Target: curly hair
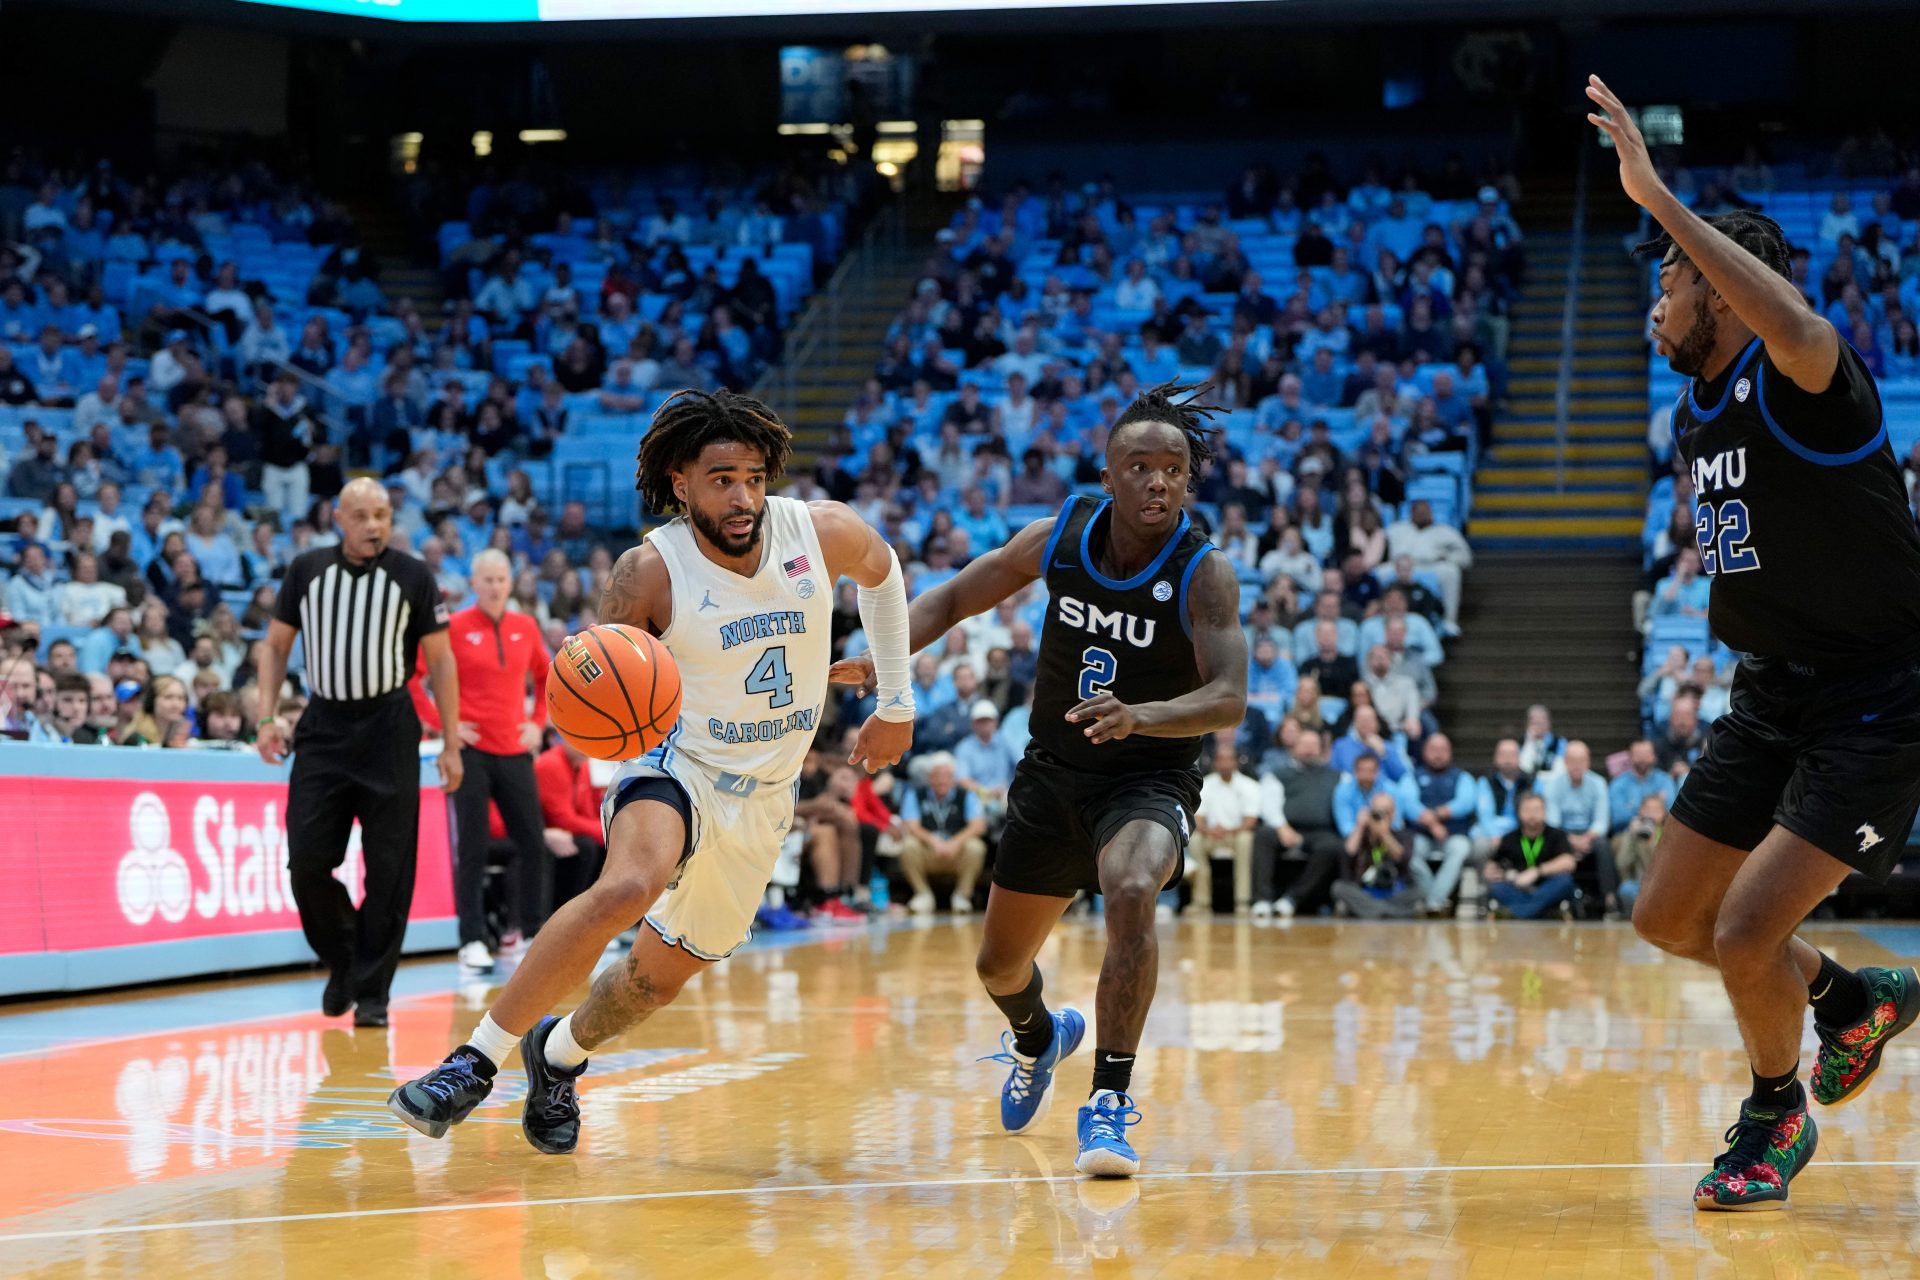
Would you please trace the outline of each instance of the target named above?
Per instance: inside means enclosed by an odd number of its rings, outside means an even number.
[[[710,392],[690,388],[675,393],[656,412],[637,452],[636,487],[650,511],[676,513],[681,505],[673,490],[671,472],[692,462],[709,443],[738,442],[760,451],[764,457],[769,483],[783,477],[792,449],[792,433],[765,404],[750,396],[726,390]]]
[[[1792,279],[1791,248],[1786,236],[1779,224],[1764,214],[1748,210],[1736,210],[1702,219],[1709,225],[1726,236],[1783,278]],[[1662,230],[1660,234],[1636,246],[1633,256],[1653,256],[1662,259],[1677,246],[1670,234]],[[1689,261],[1683,249],[1676,261]]]
[[[1215,458],[1207,419],[1226,410],[1222,406],[1201,402],[1199,397],[1211,389],[1213,383],[1183,384],[1168,382],[1141,393],[1118,417],[1109,434],[1108,452],[1124,428],[1135,423],[1165,423],[1173,426],[1185,436],[1190,456],[1188,489],[1194,488],[1202,469]],[[1176,404],[1175,396],[1187,396]]]

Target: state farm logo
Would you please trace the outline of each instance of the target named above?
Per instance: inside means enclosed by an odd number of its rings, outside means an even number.
[[[189,823],[193,860],[176,848],[173,817],[164,801],[152,792],[141,792],[130,802],[128,818],[130,848],[119,863],[115,886],[122,915],[133,925],[146,925],[156,916],[168,923],[179,923],[191,913],[205,920],[295,912],[283,824],[278,803],[263,804],[256,824],[238,820],[235,802],[204,794],[195,799]],[[361,831],[357,822],[352,829],[343,862],[334,872],[357,906],[362,896]]]
[[[171,822],[163,801],[151,793],[140,793],[131,804],[129,825],[132,848],[121,859],[116,880],[121,913],[134,925],[146,924],[157,911],[169,924],[183,920],[192,903],[191,880],[185,857],[172,847]]]

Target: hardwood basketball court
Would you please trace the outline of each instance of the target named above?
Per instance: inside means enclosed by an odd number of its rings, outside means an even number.
[[[387,1091],[440,1058],[481,1015],[490,991],[441,959],[403,967],[388,1031],[356,1031],[317,1015],[318,978],[204,984],[7,1008],[0,1026],[0,1274],[27,1276],[641,1276],[1026,1275],[1045,1268],[1139,1276],[1507,1277],[1912,1275],[1920,1233],[1916,1045],[1896,1048],[1861,1101],[1838,1112],[1816,1111],[1822,1146],[1783,1214],[1698,1215],[1689,1198],[1748,1084],[1733,1023],[1713,974],[1660,957],[1621,926],[1193,922],[1162,926],[1162,981],[1137,1072],[1143,1176],[1097,1183],[1073,1174],[1073,1111],[1086,1092],[1090,1053],[1068,1061],[1052,1115],[1028,1139],[998,1133],[996,1041],[1003,1024],[971,973],[978,921],[808,934],[792,945],[755,945],[692,984],[676,1005],[596,1059],[582,1090],[587,1133],[575,1158],[538,1156],[520,1137],[517,1062],[486,1105],[441,1143],[413,1134],[384,1110]],[[1050,995],[1089,1012],[1102,939],[1097,922],[1070,920],[1043,957]],[[1849,965],[1920,955],[1920,928],[1836,928],[1814,935]]]

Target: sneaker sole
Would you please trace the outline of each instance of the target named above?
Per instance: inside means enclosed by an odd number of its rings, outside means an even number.
[[[1911,1027],[1920,1016],[1920,971],[1909,968],[1911,989],[1916,991],[1916,997],[1910,1001],[1910,1008],[1902,1018],[1896,1020],[1892,1028],[1878,1043],[1866,1068],[1849,1090],[1830,1101],[1823,1101],[1809,1091],[1809,1096],[1824,1107],[1832,1108],[1841,1106],[1857,1098],[1877,1073],[1884,1051],[1892,1039]]]
[[[1095,1177],[1110,1178],[1132,1177],[1139,1172],[1140,1163],[1137,1157],[1130,1159],[1118,1152],[1107,1148],[1080,1153],[1075,1162],[1077,1172]]]
[[[472,1105],[459,1112],[447,1122],[436,1122],[417,1115],[407,1109],[400,1096],[400,1092],[396,1089],[389,1097],[387,1107],[394,1115],[420,1134],[435,1139],[443,1138],[451,1127],[464,1121],[473,1109]]]
[[[1784,1210],[1788,1203],[1786,1198],[1753,1201],[1737,1204],[1722,1204],[1709,1197],[1696,1197],[1694,1203],[1697,1210],[1724,1212],[1763,1212]]]

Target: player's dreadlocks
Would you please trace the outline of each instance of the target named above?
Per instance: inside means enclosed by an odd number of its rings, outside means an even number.
[[[1790,247],[1784,232],[1777,222],[1763,214],[1747,210],[1737,210],[1702,219],[1710,226],[1722,233],[1783,278],[1792,279]],[[1662,259],[1676,245],[1671,235],[1663,231],[1658,235],[1636,246],[1634,256],[1647,255]],[[1681,249],[1679,261],[1691,262]]]
[[[750,396],[726,390],[711,393],[691,388],[674,393],[656,412],[637,453],[636,487],[649,509],[663,514],[678,511],[680,504],[673,491],[671,472],[693,461],[707,444],[718,442],[739,442],[763,452],[769,483],[782,477],[792,449],[791,432],[765,404]]]
[[[1171,381],[1143,392],[1120,414],[1109,434],[1108,448],[1127,425],[1144,422],[1165,423],[1178,428],[1186,438],[1190,455],[1187,486],[1190,490],[1194,488],[1204,467],[1214,456],[1207,419],[1225,411],[1222,406],[1201,402],[1200,396],[1211,389],[1211,383],[1181,384]],[[1187,398],[1175,404],[1174,397],[1183,395]]]

